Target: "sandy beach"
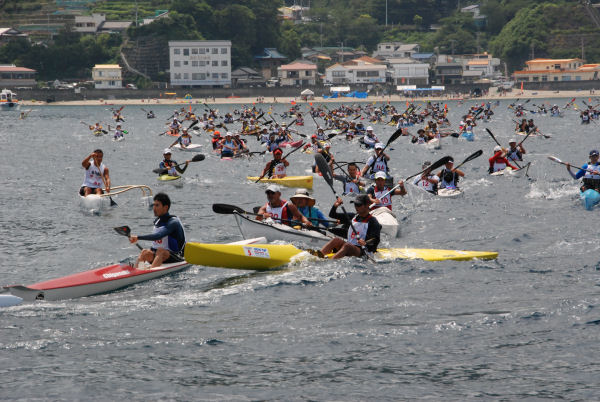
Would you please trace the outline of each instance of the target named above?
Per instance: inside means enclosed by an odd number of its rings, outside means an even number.
[[[320,97],[305,100],[300,97],[252,97],[202,98],[185,99],[181,98],[113,99],[82,100],[72,101],[53,102],[49,105],[80,106],[111,105],[137,105],[141,106],[159,104],[200,104],[204,103],[211,104],[288,104],[293,102],[302,103],[366,103],[420,101],[439,101],[462,100],[470,99],[476,101],[511,99],[538,99],[591,97],[596,95],[591,90],[553,91],[529,90],[514,90],[505,94],[493,91],[482,97],[473,98],[467,95],[418,97],[410,98],[398,94],[387,96],[370,96],[364,99],[341,97],[330,99],[324,99]],[[45,101],[21,100],[21,104],[25,106],[46,105]]]

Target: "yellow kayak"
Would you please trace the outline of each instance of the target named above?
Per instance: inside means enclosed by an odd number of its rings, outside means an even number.
[[[291,245],[283,245],[267,244],[255,245],[215,244],[188,242],[185,247],[184,256],[187,262],[193,264],[226,268],[256,270],[266,270],[290,263],[297,255],[300,260],[303,250]],[[483,259],[494,259],[498,257],[498,252],[428,249],[394,248],[390,249],[379,249],[374,256],[376,261],[388,261],[398,259],[420,259],[428,261],[459,260],[468,260],[476,258]],[[308,252],[302,255],[309,257]]]
[[[172,176],[167,174],[163,174],[163,175],[158,176],[158,180],[161,181],[172,181],[181,179],[182,176]]]
[[[287,176],[283,178],[262,178],[259,182],[272,183],[288,187],[299,187],[308,189],[312,189],[313,185],[313,175],[309,176]],[[250,177],[250,176],[246,179],[255,182],[260,178],[258,177]]]

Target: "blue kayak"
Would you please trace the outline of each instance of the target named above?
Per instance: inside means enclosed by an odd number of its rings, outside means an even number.
[[[580,197],[583,203],[586,210],[592,210],[594,206],[600,202],[600,194],[597,190],[589,189],[583,192],[580,192]]]
[[[461,137],[465,138],[468,141],[474,141],[474,133],[471,131],[466,131],[461,134]]]

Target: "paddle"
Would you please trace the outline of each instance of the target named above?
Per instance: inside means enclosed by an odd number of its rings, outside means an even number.
[[[95,126],[93,125],[91,125],[83,121],[81,121],[79,122],[85,125],[88,126],[88,129],[89,127],[91,131],[92,130],[93,130]],[[99,130],[104,134],[106,134],[109,132],[103,129]],[[91,128],[90,127],[93,127]]]
[[[445,156],[435,162],[426,168],[421,171],[406,178],[403,182],[404,182],[423,173],[427,170],[432,171],[446,164],[450,160],[451,156]],[[461,163],[461,165],[470,160],[474,159],[480,155],[481,155],[482,151],[477,151],[466,159],[466,160]],[[401,185],[399,184],[396,185],[386,193],[377,198],[382,199],[397,189]]]
[[[577,168],[580,170],[590,171],[594,171],[594,169],[589,169],[591,168],[585,169],[582,168],[584,167],[574,166],[569,163],[566,163],[562,161],[558,158],[553,156],[548,156],[548,160],[549,159],[557,163],[565,165],[565,166]]]
[[[260,214],[246,211],[239,207],[234,205],[226,204],[221,204],[217,203],[212,205],[213,212],[220,214],[232,214],[236,213],[252,215],[257,216],[263,216]],[[330,223],[337,224],[337,221],[333,220],[322,219],[314,218],[310,218],[310,220],[316,220],[320,222],[325,222]],[[287,220],[283,219],[282,221],[292,222],[291,220]],[[277,219],[280,220],[282,219]]]
[[[205,159],[205,155],[203,154],[197,154],[189,161],[192,162],[196,162],[201,161]],[[156,173],[160,175],[164,174],[168,172],[169,168],[158,168],[153,170],[154,173]],[[177,165],[175,166],[180,166],[185,165],[185,162]]]
[[[474,159],[475,159],[483,154],[483,152],[482,150],[478,150],[466,158],[466,159],[453,169],[453,171],[459,168],[466,163]]]
[[[382,153],[385,152],[385,151],[389,145],[403,134],[403,128],[400,128],[396,130],[388,140],[386,144],[382,150]]]
[[[295,148],[291,151],[286,154],[287,155],[282,156],[281,160],[285,159],[287,157],[299,149],[303,148],[302,145],[304,144],[301,144],[301,145]],[[263,178],[264,178],[267,173],[268,173],[269,169],[254,182],[257,183]]]
[[[333,178],[332,173],[328,164],[324,157],[320,153],[314,154],[315,161],[323,177],[329,186],[337,200],[338,196],[333,184]],[[360,246],[364,253],[370,261],[374,261],[373,257],[369,255],[369,254],[365,248],[365,246]],[[354,226],[351,219],[350,221],[350,225],[354,234],[358,236],[359,233]],[[349,215],[342,203],[341,207],[344,214]]]
[[[129,226],[121,226],[119,227],[114,227],[114,230],[119,234],[127,237],[130,238],[131,234],[131,230]],[[137,243],[134,244],[141,250],[143,250],[143,248]]]

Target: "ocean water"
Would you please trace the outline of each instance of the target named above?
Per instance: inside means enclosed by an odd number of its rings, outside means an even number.
[[[499,251],[498,260],[451,262],[397,261],[373,265],[363,260],[307,261],[265,273],[194,266],[183,272],[100,296],[54,302],[34,302],[0,310],[0,398],[6,400],[367,400],[435,400],[598,399],[600,317],[598,211],[585,211],[578,197],[578,183],[570,178],[564,167],[547,159],[548,154],[577,165],[585,163],[590,149],[599,148],[599,124],[579,125],[578,111],[568,110],[563,119],[531,115],[548,138],[530,137],[524,142],[529,177],[487,176],[487,164],[495,144],[484,128],[489,128],[504,146],[514,134],[509,100],[496,107],[494,119],[475,128],[475,142],[445,138],[440,151],[413,144],[404,136],[391,145],[389,165],[397,179],[419,172],[422,161],[453,155],[457,163],[480,148],[484,156],[464,165],[463,196],[453,199],[434,198],[411,186],[407,196],[394,198],[394,210],[402,224],[401,237],[388,242],[389,246]],[[207,134],[195,135],[193,141],[204,145],[206,160],[190,164],[181,187],[158,183],[153,172],[173,137],[159,136],[174,106],[151,105],[158,118],[148,121],[139,106],[124,107],[126,141],[112,142],[109,136],[93,137],[83,123],[110,122],[110,104],[91,107],[36,106],[25,121],[15,113],[2,113],[1,157],[0,284],[29,284],[103,266],[137,253],[137,249],[111,229],[128,224],[136,234],[150,232],[153,216],[141,203],[141,194],[131,191],[115,197],[120,207],[96,216],[80,208],[76,193],[83,179],[82,159],[96,148],[103,148],[113,185],[142,184],[171,195],[172,212],[184,221],[188,241],[227,242],[242,239],[231,216],[213,214],[212,203],[234,204],[248,210],[265,202],[264,185],[247,182],[246,175],[260,175],[266,156],[222,162],[211,153]],[[370,152],[342,138],[334,138],[332,151],[338,161],[366,161]],[[315,175],[314,196],[326,214],[335,198],[323,179]],[[302,175],[310,168],[313,156],[295,152],[287,174]],[[463,103],[448,102],[453,128],[473,102]],[[384,143],[395,129],[382,124],[371,124]],[[315,125],[307,114],[305,127],[296,127],[301,133],[312,134]],[[222,115],[240,105],[216,105]],[[181,162],[192,155],[174,152],[173,159]],[[283,112],[289,105],[273,105],[273,112]],[[292,195],[295,189],[284,189],[284,199]],[[262,149],[251,137],[250,149]],[[568,99],[549,100],[563,106]]]

